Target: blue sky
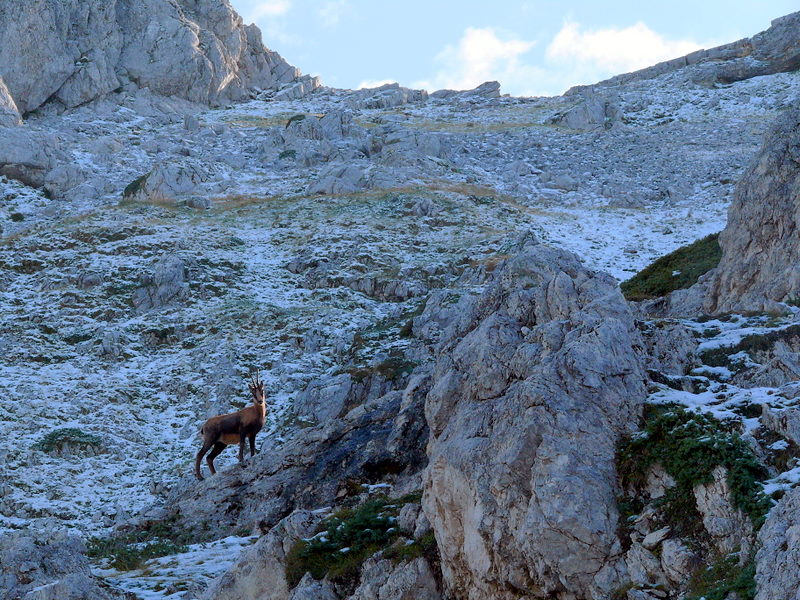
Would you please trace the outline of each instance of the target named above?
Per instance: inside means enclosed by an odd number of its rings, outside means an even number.
[[[751,35],[767,28],[773,18],[798,10],[797,0],[746,1],[742,0],[673,0],[669,2],[614,0],[494,0],[230,0],[246,21],[260,25],[266,44],[304,72],[321,76],[325,85],[352,88],[391,81],[431,90],[447,87],[465,89],[491,79],[500,80],[504,92],[516,95],[552,95],[561,93],[572,85],[588,83],[688,53],[696,48],[709,47]]]

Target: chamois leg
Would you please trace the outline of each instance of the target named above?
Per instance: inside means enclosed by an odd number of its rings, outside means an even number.
[[[206,458],[207,463],[210,471],[212,475],[216,474],[216,470],[213,462],[216,457],[225,449],[226,445],[221,442],[217,442],[213,447],[213,448]]]
[[[246,438],[245,434],[240,434],[239,453],[239,462],[243,467],[245,464],[244,460],[244,456],[245,442]]]
[[[252,457],[254,456],[256,452],[255,447],[255,439],[256,435],[252,433],[249,437],[251,456]]]
[[[202,458],[205,454],[212,446],[212,444],[207,442],[204,440],[203,444],[196,456],[195,467],[195,472],[197,479],[202,481],[204,479],[201,473],[200,468]]]

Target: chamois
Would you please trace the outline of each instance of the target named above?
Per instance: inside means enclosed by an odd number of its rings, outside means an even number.
[[[211,450],[207,457],[207,463],[213,476],[216,472],[213,461],[228,445],[239,444],[239,463],[244,466],[244,457],[245,439],[249,439],[251,458],[255,453],[255,436],[262,429],[265,422],[266,411],[264,385],[257,372],[254,378],[251,374],[248,386],[253,398],[253,405],[232,413],[216,416],[208,419],[199,432],[203,441],[201,449],[196,455],[195,472],[197,479],[203,480],[200,468],[202,458],[209,449]]]

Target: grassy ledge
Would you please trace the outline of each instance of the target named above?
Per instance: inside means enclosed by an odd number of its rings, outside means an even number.
[[[404,504],[419,501],[420,494],[411,494],[398,499],[390,499],[385,497],[373,498],[354,508],[342,509],[320,523],[317,534],[311,538],[297,541],[287,556],[286,575],[290,585],[295,586],[307,571],[317,580],[327,576],[333,580],[348,581],[357,577],[361,566],[366,559],[377,552],[390,546],[400,535],[396,523],[397,515]]]
[[[694,284],[700,276],[717,266],[721,258],[721,249],[718,242],[719,233],[715,233],[703,238],[660,258],[628,280],[619,285],[625,298],[630,301],[639,301],[661,297],[675,290],[688,288]]]
[[[771,506],[771,500],[764,495],[760,483],[769,477],[768,471],[758,460],[749,445],[734,431],[728,429],[725,424],[710,417],[688,411],[678,405],[647,405],[645,409],[645,425],[642,431],[622,441],[618,450],[618,468],[623,489],[643,490],[650,467],[658,462],[677,482],[664,497],[662,508],[667,521],[680,534],[692,536],[702,529],[702,523],[697,512],[693,491],[695,485],[710,483],[713,478],[712,473],[717,466],[722,466],[728,470],[728,481],[734,505],[750,517],[756,529],[761,526]],[[687,515],[698,517],[687,519]]]

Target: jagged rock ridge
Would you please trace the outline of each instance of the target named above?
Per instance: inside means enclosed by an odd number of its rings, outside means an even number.
[[[1,0],[0,5],[0,74],[20,112],[28,113],[48,103],[67,108],[78,106],[120,88],[145,87],[159,94],[178,97],[204,104],[218,104],[248,98],[253,89],[276,89],[297,79],[300,72],[262,44],[260,30],[254,25],[244,25],[227,0],[39,0],[32,2]]]
[[[770,28],[752,37],[709,49],[702,49],[681,57],[659,63],[653,66],[613,77],[589,86],[577,86],[569,90],[567,94],[582,93],[591,88],[609,88],[641,80],[655,78],[668,73],[688,68],[687,73],[690,80],[704,84],[727,84],[759,76],[783,72],[791,72],[800,68],[800,40],[796,34],[800,25],[800,11],[773,20]]]

